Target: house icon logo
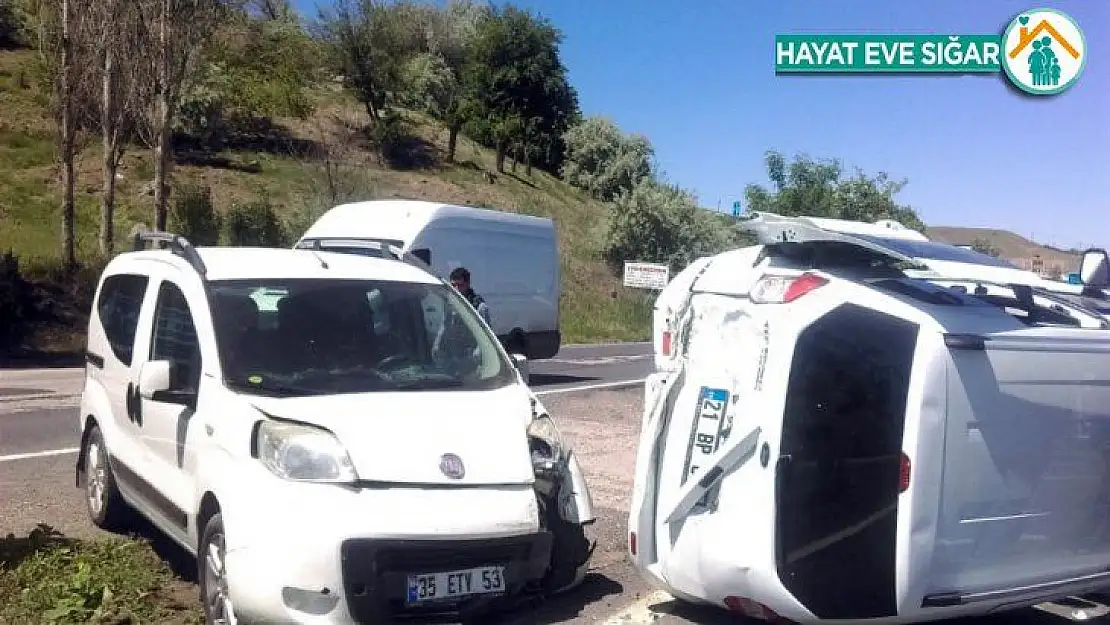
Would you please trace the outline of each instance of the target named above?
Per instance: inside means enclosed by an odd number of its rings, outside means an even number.
[[[1021,13],[1009,24],[1002,37],[1002,66],[1009,79],[1023,91],[1036,95],[1052,95],[1064,91],[1076,82],[1085,67],[1087,54],[1086,41],[1078,25],[1071,17],[1056,9],[1040,8]]]

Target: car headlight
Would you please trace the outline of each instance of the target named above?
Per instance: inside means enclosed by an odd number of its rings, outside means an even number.
[[[358,477],[347,450],[333,434],[319,428],[303,425],[270,421],[262,421],[259,427],[255,452],[258,459],[272,472],[279,477],[293,481],[351,483],[357,481]]]
[[[551,467],[562,459],[565,448],[562,438],[553,420],[547,414],[541,414],[532,420],[527,430],[533,466],[538,469]]]

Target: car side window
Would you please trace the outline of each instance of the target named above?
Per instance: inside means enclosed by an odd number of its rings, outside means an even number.
[[[184,293],[172,282],[164,281],[160,286],[155,310],[154,327],[150,352],[150,360],[168,360],[171,364],[170,388],[174,390],[197,390],[199,386],[201,367],[201,358],[200,347],[192,316]]]
[[[130,366],[132,359],[138,321],[149,280],[146,276],[134,274],[117,274],[105,278],[96,305],[96,309],[113,355],[124,365]]]

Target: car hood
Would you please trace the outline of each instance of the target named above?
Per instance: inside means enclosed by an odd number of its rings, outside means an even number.
[[[361,480],[390,483],[459,485],[531,484],[534,478],[526,430],[532,418],[531,396],[525,387],[513,384],[496,390],[470,391],[383,392],[288,398],[251,397],[248,401],[256,408],[273,417],[316,425],[334,433],[345,446]],[[450,478],[439,468],[444,454],[453,454],[461,458],[465,471],[461,479]]]

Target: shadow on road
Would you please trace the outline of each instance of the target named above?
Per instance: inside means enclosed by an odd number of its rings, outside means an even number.
[[[57,548],[73,548],[78,544],[78,540],[66,536],[48,524],[40,524],[26,536],[16,536],[10,533],[5,537],[0,537],[0,569],[12,570],[18,567],[24,560],[44,551]]]
[[[570,384],[596,381],[600,378],[593,376],[583,376],[560,374],[552,374],[538,373],[532,372],[529,378],[529,386],[546,386],[560,384]]]
[[[194,556],[182,548],[144,518],[135,515],[125,536],[138,538],[148,541],[154,551],[169,567],[174,574],[182,580],[191,583],[197,583],[197,562]]]
[[[544,599],[538,599],[534,602],[520,606],[492,617],[479,618],[474,622],[491,625],[533,625],[539,623],[557,623],[571,620],[580,615],[585,607],[609,597],[621,594],[624,589],[620,583],[600,573],[590,572],[579,587],[567,593]]]
[[[85,363],[84,352],[73,351],[49,352],[30,350],[26,350],[14,353],[0,353],[0,370],[47,369],[82,367]]]

